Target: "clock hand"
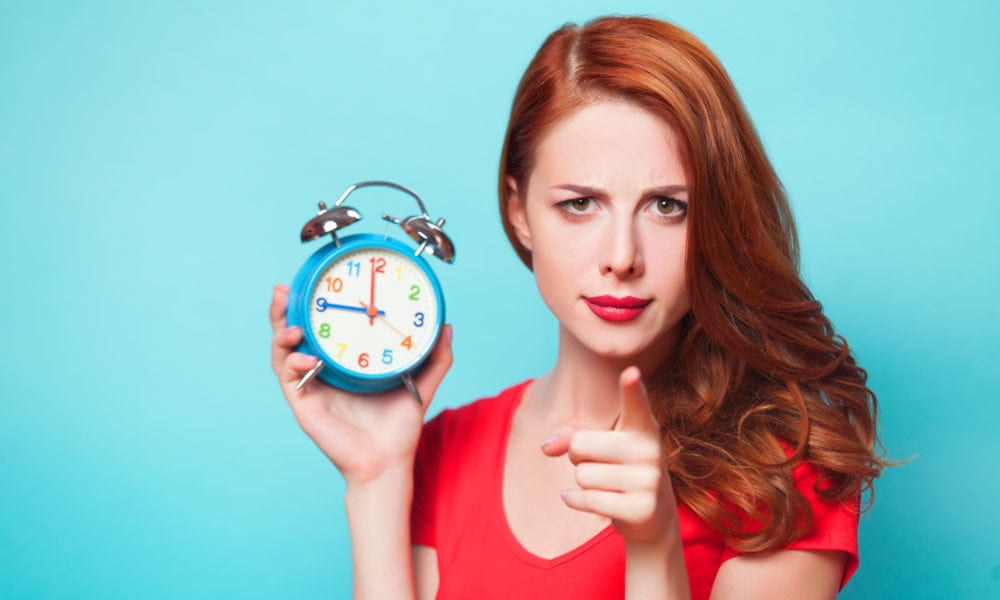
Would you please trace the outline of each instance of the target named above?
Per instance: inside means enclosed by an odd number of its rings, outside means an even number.
[[[378,311],[373,314],[383,317],[381,320],[403,338],[407,337],[407,335],[389,321],[386,317],[385,311]],[[372,306],[368,306],[363,310],[367,310],[367,314],[373,315]],[[364,307],[365,306],[364,302],[359,300],[359,304]],[[371,316],[372,321],[374,321],[374,316]]]
[[[402,338],[408,337],[398,328],[394,325],[388,320],[383,312],[381,315],[382,317],[381,321],[383,322],[398,334]]]
[[[330,303],[321,297],[317,299],[317,310],[321,312],[329,308],[332,309],[337,309],[367,313],[369,308],[363,305],[360,307]],[[384,311],[377,311],[376,314],[384,315]]]
[[[361,308],[355,308],[352,310],[360,310],[366,313],[370,320],[370,322],[373,326],[375,316],[380,315],[384,316],[385,312],[379,310],[373,305],[366,305],[362,300],[358,300]]]

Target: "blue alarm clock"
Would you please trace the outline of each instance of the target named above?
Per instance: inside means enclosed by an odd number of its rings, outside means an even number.
[[[422,403],[412,379],[427,360],[445,322],[445,304],[439,281],[422,255],[426,252],[450,264],[455,258],[454,245],[443,231],[444,219],[432,221],[420,197],[410,189],[388,181],[367,181],[351,185],[330,209],[321,201],[318,215],[305,224],[300,239],[307,242],[329,234],[332,240],[309,257],[294,279],[289,296],[288,324],[303,328],[303,338],[297,350],[318,357],[319,361],[298,383],[299,390],[315,376],[335,387],[357,393],[375,393],[405,385],[418,401]],[[337,235],[343,228],[361,219],[361,212],[342,204],[357,189],[373,186],[388,187],[409,194],[417,201],[421,214],[401,219],[383,213],[382,218],[400,226],[418,245],[414,248],[386,235],[356,234],[341,238]]]

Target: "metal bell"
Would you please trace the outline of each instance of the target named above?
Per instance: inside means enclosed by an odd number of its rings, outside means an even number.
[[[431,221],[427,214],[411,216],[401,220],[383,212],[382,219],[398,224],[419,245],[414,255],[418,256],[425,250],[449,264],[453,262],[455,257],[454,247],[450,239],[441,229],[446,221],[441,217],[436,223]]]
[[[340,245],[335,231],[362,219],[361,213],[352,207],[344,206],[338,206],[328,209],[325,202],[320,202],[318,215],[306,223],[301,230],[301,242],[307,242],[328,234],[332,235],[335,243]]]

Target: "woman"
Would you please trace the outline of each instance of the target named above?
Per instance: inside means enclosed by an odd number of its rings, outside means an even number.
[[[518,255],[533,272],[542,297],[559,321],[559,352],[553,371],[460,409],[447,411],[421,429],[424,411],[402,390],[362,398],[316,383],[299,393],[293,385],[316,359],[292,351],[302,332],[284,327],[288,288],[278,286],[272,303],[273,363],[286,396],[301,425],[346,478],[357,597],[581,597],[676,598],[833,597],[857,566],[856,532],[859,497],[884,465],[876,453],[875,397],[865,385],[866,378],[798,276],[795,229],[781,187],[731,83],[714,56],[695,37],[672,25],[644,18],[603,18],[582,27],[566,26],[549,36],[523,76],[513,106],[500,166],[500,207],[505,229]],[[452,362],[449,325],[416,385],[430,399]]]

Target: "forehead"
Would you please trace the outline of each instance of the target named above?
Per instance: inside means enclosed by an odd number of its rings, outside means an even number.
[[[604,186],[610,186],[627,181],[635,185],[648,186],[686,184],[679,140],[673,127],[656,115],[635,105],[620,101],[600,101],[588,104],[557,122],[542,140],[536,151],[535,174],[546,180],[557,179]]]

